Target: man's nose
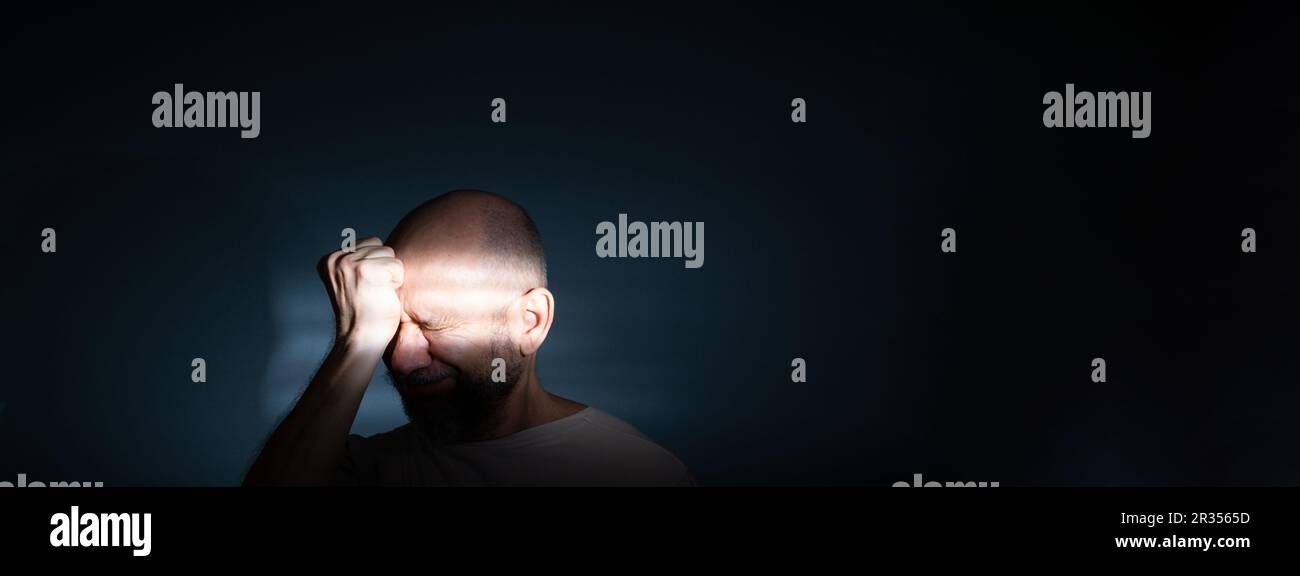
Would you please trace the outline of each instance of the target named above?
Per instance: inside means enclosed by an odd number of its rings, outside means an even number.
[[[428,366],[432,363],[432,358],[429,352],[429,343],[418,326],[412,323],[401,323],[399,327],[395,339],[391,360],[391,368],[399,374],[408,374],[415,370]]]

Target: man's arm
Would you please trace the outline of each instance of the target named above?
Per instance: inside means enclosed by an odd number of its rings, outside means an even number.
[[[342,458],[347,438],[364,393],[387,346],[397,329],[402,312],[397,290],[404,278],[403,267],[391,248],[382,245],[376,237],[358,243],[354,252],[334,252],[321,261],[321,274],[331,298],[336,318],[336,340],[330,352],[294,408],[273,433],[245,478],[245,485],[326,485],[332,481]]]

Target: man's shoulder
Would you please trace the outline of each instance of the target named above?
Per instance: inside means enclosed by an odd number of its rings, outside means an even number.
[[[607,434],[614,438],[618,438],[649,449],[667,451],[644,435],[640,430],[623,420],[595,407],[588,406],[571,416],[582,421],[597,433]]]
[[[448,446],[422,452],[418,431],[409,423],[389,431],[365,437],[354,434],[348,438],[345,462],[350,477],[363,484],[377,478],[409,470],[409,460],[425,458],[448,458],[438,472],[457,475],[458,467],[467,463],[475,476],[468,484],[486,478],[489,483],[508,484],[601,485],[692,485],[696,482],[689,470],[675,455],[652,440],[626,421],[593,407],[586,407],[566,417],[499,439]]]
[[[567,434],[577,450],[582,450],[589,458],[602,460],[612,470],[627,474],[629,478],[654,479],[649,483],[691,485],[694,480],[687,467],[671,452],[652,440],[631,424],[602,410],[592,407],[588,407],[568,418],[577,419],[581,425],[570,428]]]
[[[351,433],[347,439],[347,446],[350,451],[358,451],[371,454],[403,454],[408,453],[417,448],[415,433],[412,425],[408,423],[388,431],[367,436]]]

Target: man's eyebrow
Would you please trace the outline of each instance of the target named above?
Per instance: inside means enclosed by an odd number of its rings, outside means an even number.
[[[416,324],[428,328],[443,328],[451,326],[455,324],[454,320],[449,317],[437,314],[431,314],[423,316],[408,313]]]

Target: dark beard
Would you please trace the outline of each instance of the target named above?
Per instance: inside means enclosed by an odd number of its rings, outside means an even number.
[[[447,393],[435,396],[409,398],[401,396],[404,411],[413,425],[435,445],[445,445],[480,440],[499,422],[502,416],[500,408],[519,380],[521,363],[509,353],[508,343],[494,342],[492,346],[492,357],[506,359],[506,377],[504,382],[494,382],[491,378],[492,367],[489,362],[486,370],[472,373],[451,368],[446,371],[434,371],[427,368],[419,369],[401,377],[389,370],[390,379],[399,391],[406,385],[437,381],[449,376],[454,378],[455,386]]]

